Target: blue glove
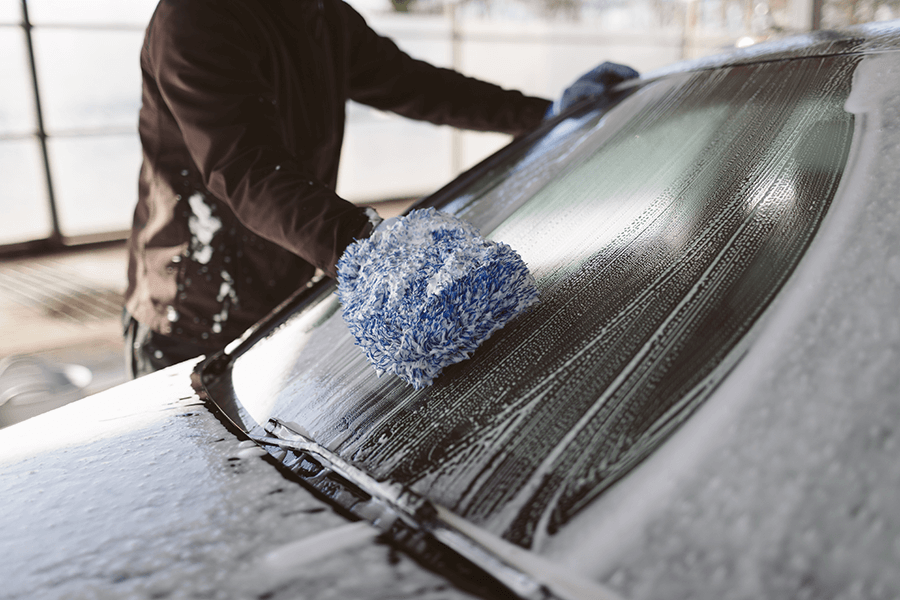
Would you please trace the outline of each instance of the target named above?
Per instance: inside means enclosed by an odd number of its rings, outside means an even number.
[[[616,85],[626,80],[639,77],[639,73],[630,67],[609,62],[605,62],[579,78],[569,87],[565,90],[560,99],[556,100],[548,109],[545,118],[555,117],[585,98],[595,98],[603,96]]]

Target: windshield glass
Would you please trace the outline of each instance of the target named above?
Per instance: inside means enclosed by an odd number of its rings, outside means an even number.
[[[503,160],[438,207],[473,223],[484,233],[517,249],[535,276],[542,302],[497,333],[468,360],[447,368],[432,387],[417,391],[392,375],[378,378],[344,325],[333,287],[235,360],[231,374],[235,397],[259,424],[276,416],[376,478],[404,485],[514,543],[540,550],[543,542],[647,455],[705,399],[740,358],[752,338],[748,333],[800,259],[826,212],[840,182],[852,139],[853,115],[844,111],[856,57],[831,57],[751,65],[675,75],[647,84],[607,113],[588,111],[560,122],[543,137],[513,148]]]

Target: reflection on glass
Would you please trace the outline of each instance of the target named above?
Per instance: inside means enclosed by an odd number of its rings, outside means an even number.
[[[136,129],[141,91],[139,56],[143,35],[140,31],[102,31],[34,29],[35,58],[41,92],[45,127],[50,135],[61,130],[79,130],[108,127]]]
[[[35,124],[31,80],[25,51],[26,45],[24,34],[19,28],[0,28],[0,81],[3,89],[0,95],[0,136],[12,134],[30,133],[35,130]]]
[[[137,185],[141,156],[140,144],[136,135],[118,135],[75,138],[50,138],[48,147],[51,160],[60,225],[63,235],[70,236],[125,230],[130,227],[137,196]]]
[[[3,175],[0,180],[0,245],[46,238],[52,230],[50,215],[46,200],[43,170],[41,165],[40,150],[36,140],[18,140],[0,141],[0,163]]]

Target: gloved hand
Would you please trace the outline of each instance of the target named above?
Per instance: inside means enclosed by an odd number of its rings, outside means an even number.
[[[627,66],[609,62],[605,62],[577,79],[574,83],[565,90],[561,97],[552,104],[545,115],[545,119],[555,117],[583,99],[603,96],[613,87],[619,83],[626,80],[639,77],[639,73],[633,69]]]

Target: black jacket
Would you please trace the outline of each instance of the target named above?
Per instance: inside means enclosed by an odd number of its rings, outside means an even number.
[[[334,192],[348,99],[413,118],[470,129],[518,134],[538,125],[549,103],[414,60],[368,27],[361,16],[340,0],[162,0],[148,27],[141,55],[143,95],[139,126],[144,155],[130,247],[129,282],[125,306],[137,320],[162,333],[211,349],[222,347],[311,278],[317,267],[332,275],[342,251],[368,224],[362,209],[338,197]]]

